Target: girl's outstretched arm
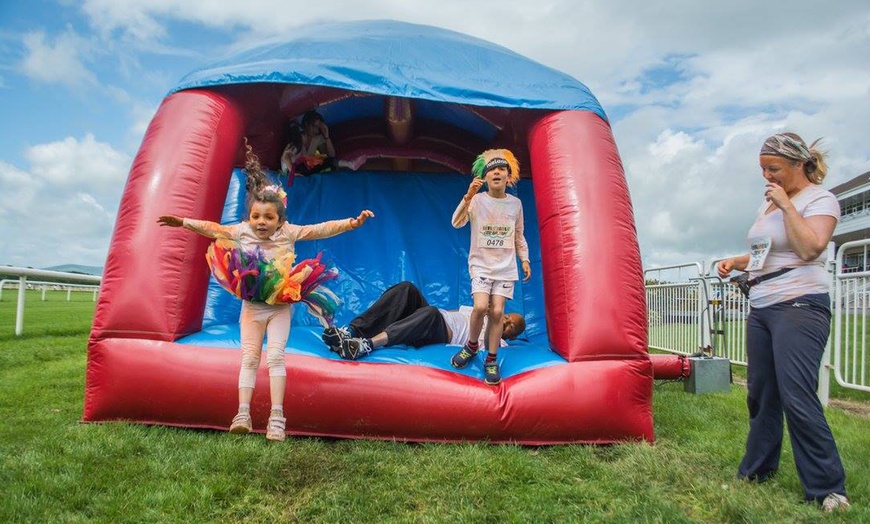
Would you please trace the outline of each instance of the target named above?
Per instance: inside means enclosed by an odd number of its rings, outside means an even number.
[[[176,227],[183,227],[183,218],[175,215],[163,215],[158,217],[158,222],[161,226]]]
[[[367,220],[375,216],[373,212],[369,210],[363,210],[358,217],[328,221],[316,224],[299,226],[295,225],[288,225],[291,231],[295,231],[295,236],[296,240],[310,240],[327,238],[358,228]]]
[[[232,235],[230,228],[211,221],[190,219],[172,215],[163,215],[158,218],[158,222],[161,226],[176,227],[182,227],[206,237],[213,238],[230,238]]]

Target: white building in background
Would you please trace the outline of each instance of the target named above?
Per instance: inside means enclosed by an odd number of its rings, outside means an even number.
[[[862,240],[870,238],[870,170],[830,190],[837,198],[841,209],[841,219],[834,232],[833,240],[837,248],[848,241]],[[859,247],[848,251],[844,257],[844,270],[848,272],[853,271],[862,271],[870,267],[870,253],[866,247]]]

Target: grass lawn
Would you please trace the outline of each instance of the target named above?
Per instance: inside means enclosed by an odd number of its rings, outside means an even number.
[[[870,522],[870,420],[832,408],[827,413],[845,463],[853,509],[846,514],[827,515],[801,502],[802,495],[787,440],[779,476],[762,485],[737,482],[734,477],[748,426],[743,389],[735,384],[729,393],[695,396],[684,393],[679,382],[656,385],[654,403],[657,442],[608,446],[528,447],[480,444],[410,444],[292,437],[282,444],[267,443],[261,435],[235,436],[218,432],[122,424],[81,424],[87,337],[94,307],[91,297],[71,301],[28,299],[22,338],[13,336],[15,296],[7,290],[0,305],[0,503],[0,522],[692,522]]]

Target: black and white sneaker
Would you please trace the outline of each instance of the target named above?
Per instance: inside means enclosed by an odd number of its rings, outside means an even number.
[[[373,350],[368,340],[364,338],[349,338],[342,341],[338,351],[340,358],[348,360],[356,360],[368,354]]]
[[[330,347],[331,350],[338,353],[341,345],[344,340],[352,338],[348,328],[342,327],[330,326],[325,329],[322,334],[322,339],[325,344]]]

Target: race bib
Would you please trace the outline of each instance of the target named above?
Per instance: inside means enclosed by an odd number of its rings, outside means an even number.
[[[771,247],[771,237],[755,237],[749,239],[750,249],[749,251],[750,259],[745,271],[760,271],[769,252]]]
[[[485,224],[480,227],[478,242],[478,247],[506,249],[514,249],[514,235],[513,226],[509,224]]]

